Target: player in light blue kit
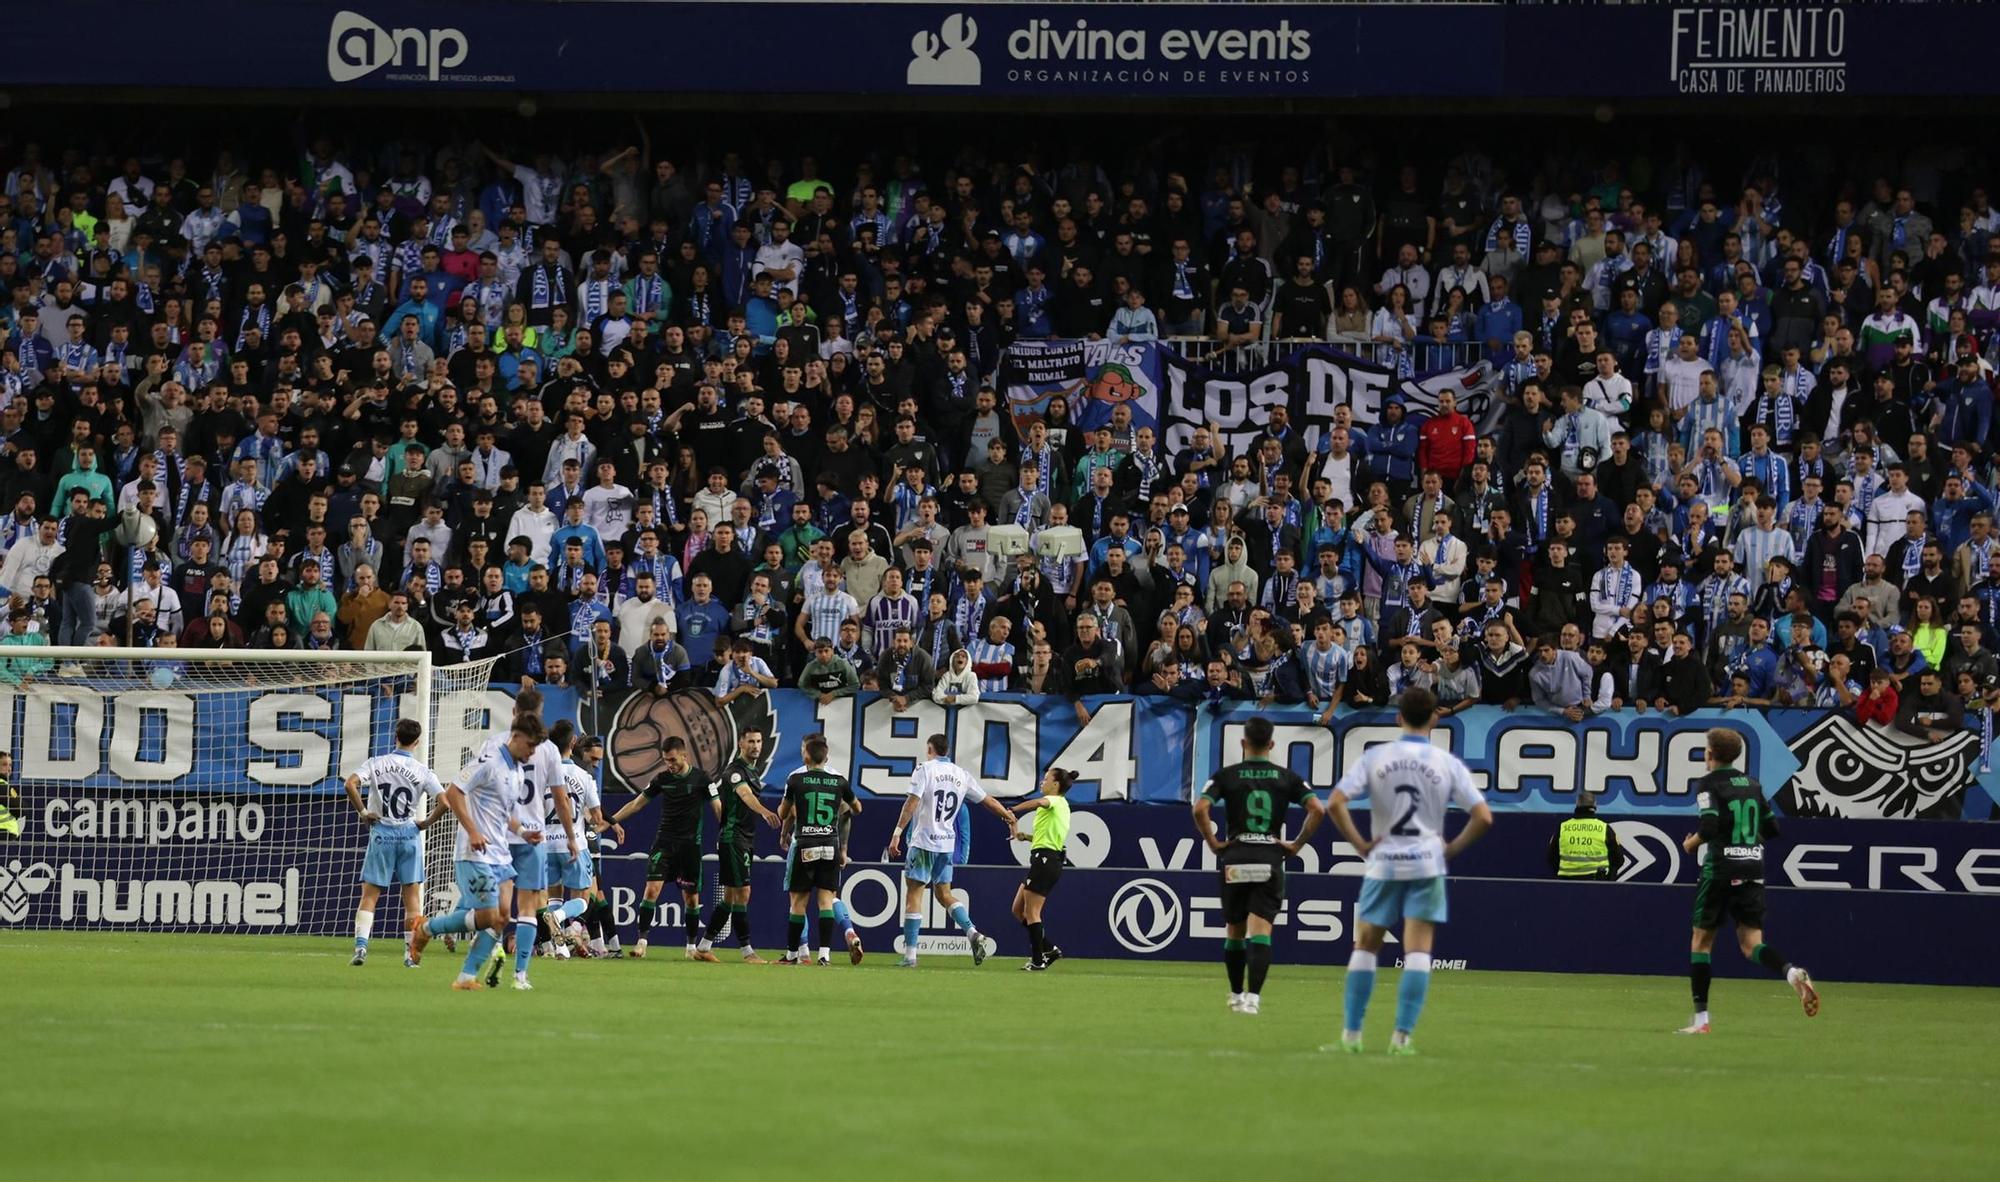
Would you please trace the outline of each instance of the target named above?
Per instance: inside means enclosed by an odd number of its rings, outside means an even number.
[[[351,965],[365,964],[377,903],[383,891],[400,882],[404,917],[418,915],[424,872],[419,833],[444,814],[443,787],[415,750],[422,737],[422,725],[406,718],[395,723],[396,752],[370,758],[343,783],[348,799],[370,831],[361,877],[361,895],[355,919],[355,948]],[[430,802],[429,814],[418,819],[419,805]],[[405,966],[416,967],[406,949]]]
[[[581,952],[591,952],[588,941],[569,937],[569,924],[581,917],[601,894],[591,850],[597,836],[612,827],[603,819],[595,769],[603,748],[601,741],[594,737],[576,738],[572,722],[560,720],[550,728],[549,742],[564,756],[561,766],[562,781],[574,827],[569,833],[577,840],[565,843],[552,802],[545,825],[556,834],[548,844],[547,864],[550,892],[560,889],[569,897],[562,904],[551,903],[545,912],[554,930],[551,937],[560,956],[573,944]],[[572,856],[570,849],[580,846],[580,851]]]
[[[910,830],[910,844],[905,871],[904,953],[898,967],[915,967],[922,920],[922,901],[926,888],[931,888],[969,941],[975,966],[982,964],[988,955],[983,937],[974,925],[965,906],[957,901],[950,887],[959,837],[958,824],[964,805],[981,804],[1006,822],[1011,841],[1016,822],[1013,812],[984,792],[976,777],[947,759],[948,741],[944,734],[933,734],[926,740],[930,758],[913,769],[910,792],[897,821],[885,860],[897,858],[906,827]]]
[[[1386,931],[1401,921],[1404,954],[1394,1032],[1389,1048],[1391,1055],[1415,1054],[1410,1038],[1427,998],[1436,925],[1447,921],[1446,863],[1483,835],[1492,825],[1492,812],[1463,762],[1430,743],[1438,703],[1431,690],[1415,688],[1404,691],[1399,708],[1402,735],[1394,742],[1371,748],[1346,772],[1331,793],[1330,812],[1340,832],[1367,861],[1358,907],[1355,946],[1346,973],[1344,1030],[1339,1049],[1357,1054],[1362,1048],[1362,1028]],[[1365,796],[1370,804],[1372,840],[1362,838],[1346,803]],[[1443,838],[1447,808],[1454,803],[1470,812],[1468,824],[1448,845]]]
[[[533,952],[543,913],[547,910],[548,855],[559,841],[573,858],[581,852],[563,783],[562,755],[546,738],[537,747],[522,770],[523,787],[508,825],[510,858],[514,876],[502,884],[500,903],[502,913],[512,915],[514,989],[531,990],[527,971]],[[531,687],[515,695],[515,718],[532,717],[540,724],[542,695]],[[488,966],[486,986],[497,989],[504,952]],[[482,745],[481,756],[496,752],[507,741],[496,735]],[[556,818],[551,835],[544,834],[545,818]]]
[[[490,754],[482,755],[464,769],[446,791],[445,800],[459,823],[454,850],[460,907],[450,914],[414,922],[410,958],[418,963],[431,937],[476,931],[462,969],[451,987],[457,991],[482,988],[476,973],[502,941],[504,930],[499,885],[513,875],[513,860],[502,834],[508,833],[525,786],[525,767],[547,736],[538,717],[517,714],[506,741]]]

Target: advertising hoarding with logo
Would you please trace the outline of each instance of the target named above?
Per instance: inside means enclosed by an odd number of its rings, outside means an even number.
[[[1332,4],[728,3],[721,0],[525,0],[503,4],[301,2],[276,6],[248,0],[194,0],[172,7],[135,0],[71,0],[63,22],[29,22],[14,32],[11,83],[24,85],[415,89],[524,89],[552,92],[730,94],[926,94],[940,96],[1311,99],[1386,97],[1782,98],[1825,95],[1976,95],[2000,89],[1980,54],[2000,36],[2000,9],[1992,5],[1802,4]],[[727,48],[746,43],[746,15],[761,30],[811,30],[813,52],[760,57],[754,69]],[[255,29],[257,52],[231,55],[227,69],[186,71],[214,50],[216,30]],[[79,25],[106,32],[90,54],[76,55],[71,36]],[[673,53],[682,45],[717,46],[717,52]]]

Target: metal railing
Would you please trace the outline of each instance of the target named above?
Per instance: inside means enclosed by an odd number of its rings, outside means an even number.
[[[1420,343],[1406,347],[1350,338],[1283,337],[1227,349],[1213,338],[1197,336],[1173,336],[1161,338],[1185,359],[1219,373],[1247,372],[1265,367],[1311,345],[1324,345],[1391,369],[1403,370],[1406,356],[1414,373],[1473,366],[1485,356],[1483,346],[1477,342]]]

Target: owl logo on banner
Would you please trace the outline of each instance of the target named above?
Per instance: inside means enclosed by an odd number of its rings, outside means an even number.
[[[959,13],[946,18],[937,34],[924,30],[917,31],[912,40],[913,57],[907,69],[906,80],[910,86],[979,86],[982,80],[982,63],[972,48],[977,36],[977,23],[972,17]]]
[[[1774,802],[1787,815],[1810,817],[1877,818],[1958,818],[1979,752],[1979,736],[1961,731],[1938,743],[1916,742],[1884,729],[1864,726],[1832,713],[1789,743],[1801,766],[1778,793]]]

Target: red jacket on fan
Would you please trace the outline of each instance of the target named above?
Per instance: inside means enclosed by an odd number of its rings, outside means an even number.
[[[1884,688],[1878,697],[1867,691],[1855,702],[1854,709],[1857,720],[1863,723],[1875,722],[1885,726],[1893,725],[1899,709],[1899,694],[1892,684]]]
[[[1442,474],[1446,487],[1451,487],[1462,471],[1472,463],[1475,455],[1475,426],[1467,416],[1455,411],[1449,415],[1437,414],[1427,419],[1419,430],[1420,440],[1417,459],[1419,472],[1434,470]]]

